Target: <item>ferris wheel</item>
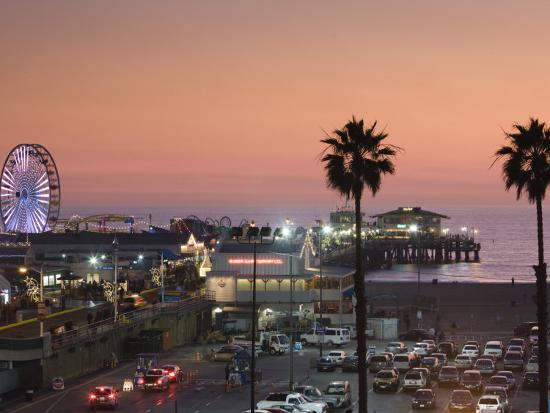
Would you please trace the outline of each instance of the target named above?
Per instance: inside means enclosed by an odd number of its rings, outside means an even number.
[[[1,174],[0,197],[0,218],[6,232],[39,233],[53,229],[58,219],[60,207],[60,183],[58,171],[52,156],[43,146],[36,144],[20,144],[13,149],[6,158]]]

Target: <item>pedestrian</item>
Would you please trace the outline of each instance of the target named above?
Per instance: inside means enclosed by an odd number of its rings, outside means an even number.
[[[225,367],[225,384],[226,392],[228,392],[229,388],[229,380],[231,367],[230,369],[230,363],[227,363]]]
[[[515,281],[514,277],[512,277],[511,282],[512,287],[514,287],[515,283]]]

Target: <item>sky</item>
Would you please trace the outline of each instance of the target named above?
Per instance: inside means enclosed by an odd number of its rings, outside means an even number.
[[[39,143],[50,149],[60,171],[62,188],[62,212],[82,208],[99,211],[142,208],[168,208],[197,213],[201,208],[263,210],[330,210],[344,201],[326,186],[320,156],[324,134],[344,125],[352,115],[378,124],[389,134],[388,141],[405,149],[396,160],[397,175],[385,178],[376,199],[364,198],[366,209],[403,205],[514,205],[516,196],[504,192],[499,167],[490,168],[494,151],[504,142],[504,131],[535,116],[550,122],[550,33],[548,29],[549,1],[474,0],[452,1],[431,0],[343,1],[248,0],[162,1],[0,0],[0,159],[19,143]]]

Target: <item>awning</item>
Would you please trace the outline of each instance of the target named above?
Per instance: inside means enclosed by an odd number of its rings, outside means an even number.
[[[168,250],[164,249],[166,250],[162,250],[163,258],[169,260],[177,260],[181,259],[181,256],[179,255],[174,254],[172,250]]]

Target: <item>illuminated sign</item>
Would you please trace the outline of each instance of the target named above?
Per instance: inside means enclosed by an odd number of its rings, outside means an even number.
[[[259,258],[257,259],[256,260],[256,264],[259,265],[283,265],[283,260],[278,258]],[[231,265],[249,265],[254,263],[254,259],[244,258],[230,258],[227,262]]]
[[[411,207],[404,207],[402,210],[406,212],[414,211],[413,210],[413,208]]]

